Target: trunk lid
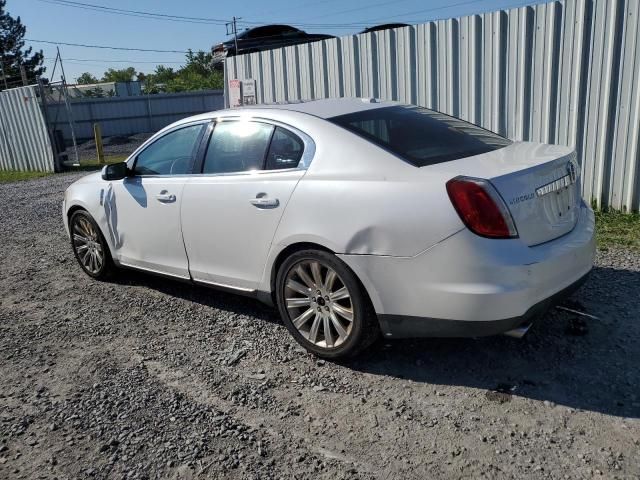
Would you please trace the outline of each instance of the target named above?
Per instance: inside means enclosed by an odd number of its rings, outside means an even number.
[[[484,154],[438,165],[437,166],[453,174],[470,176],[487,179],[492,183],[504,200],[511,214],[520,238],[530,247],[556,239],[572,231],[577,222],[581,203],[580,180],[580,171],[575,152],[567,147],[526,142],[516,142],[504,148]]]

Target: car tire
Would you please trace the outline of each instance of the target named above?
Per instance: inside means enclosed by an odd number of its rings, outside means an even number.
[[[95,279],[102,280],[106,280],[113,277],[116,271],[110,252],[109,247],[100,229],[95,221],[87,211],[83,210],[77,210],[71,216],[69,221],[70,239],[72,248],[76,259],[85,273]]]
[[[379,336],[379,325],[372,304],[361,282],[345,263],[333,254],[322,250],[307,249],[295,252],[285,259],[277,272],[276,281],[276,302],[280,313],[286,327],[299,344],[319,357],[330,359],[353,357],[371,345]]]

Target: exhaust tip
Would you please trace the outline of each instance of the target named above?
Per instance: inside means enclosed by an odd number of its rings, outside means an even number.
[[[520,339],[527,333],[531,326],[531,324],[526,324],[511,330],[504,332],[503,334],[510,337]]]

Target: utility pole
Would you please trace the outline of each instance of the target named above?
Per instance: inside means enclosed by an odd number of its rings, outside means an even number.
[[[236,55],[238,54],[237,32],[237,20],[235,16],[233,18],[233,30],[235,47]]]
[[[227,30],[227,34],[229,34],[229,26],[233,27],[231,32],[234,36],[235,52],[234,57],[234,76],[237,77],[237,60],[236,58],[238,54],[238,50],[237,29],[237,20],[241,20],[241,17],[237,17],[233,16],[233,19],[231,23],[227,23],[226,26]]]
[[[20,65],[20,70],[22,82],[25,87],[29,85],[26,70],[24,66],[25,65]]]
[[[69,101],[66,81],[66,77],[60,52],[59,47],[55,47],[57,48],[57,57],[60,61],[60,65],[62,74],[62,91],[69,122],[72,138],[74,150],[75,161],[74,166],[79,166],[79,157],[74,126],[73,116]]]
[[[7,78],[6,77],[4,67],[4,58],[3,54],[0,53],[0,73],[2,76],[4,83],[5,90],[9,89],[8,88]]]

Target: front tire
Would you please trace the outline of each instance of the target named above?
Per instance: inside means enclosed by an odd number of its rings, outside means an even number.
[[[354,356],[372,344],[379,335],[379,327],[370,301],[360,282],[347,265],[334,255],[325,251],[308,249],[296,252],[287,258],[280,267],[276,279],[276,298],[279,311],[287,328],[292,335],[304,348],[320,357],[334,359]]]
[[[69,222],[69,227],[73,252],[76,259],[85,273],[94,279],[103,280],[112,277],[115,271],[115,266],[111,257],[108,245],[97,224],[90,214],[83,210],[78,210],[71,215]]]

